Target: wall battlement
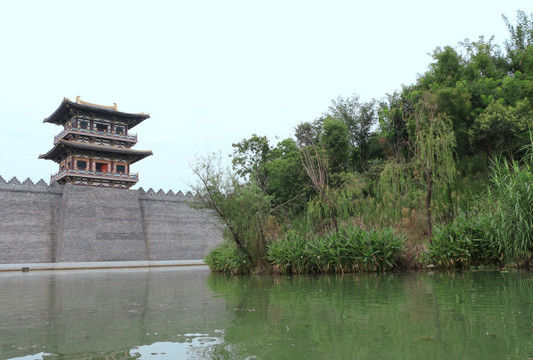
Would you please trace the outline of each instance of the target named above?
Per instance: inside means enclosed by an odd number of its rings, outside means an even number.
[[[182,201],[186,200],[191,201],[195,198],[193,194],[189,191],[184,194],[181,190],[175,193],[171,189],[166,193],[161,189],[156,192],[151,188],[146,192],[142,187],[137,190],[141,199],[156,199],[164,201]]]
[[[211,211],[192,208],[189,204],[195,199],[191,192],[185,193],[150,189],[146,191],[142,188],[137,190],[91,187],[87,186],[47,184],[43,179],[35,183],[29,178],[22,182],[15,177],[7,181],[0,175],[0,263],[27,263],[99,261],[180,260],[202,259],[209,251],[222,241],[222,228]]]
[[[35,183],[29,178],[22,182],[20,182],[16,176],[7,181],[0,175],[0,189],[5,190],[30,191],[36,191],[43,192],[41,191],[61,192],[60,186],[56,183],[49,185],[42,179]]]
[[[8,181],[6,181],[0,174],[0,189],[23,190],[33,191],[31,190],[44,191],[48,190],[55,192],[61,192],[62,186],[55,182],[51,184],[47,184],[42,178],[37,183],[28,178],[22,182],[15,176]],[[194,200],[194,195],[189,190],[185,194],[180,190],[176,192],[170,190],[166,192],[160,188],[157,192],[152,188],[145,190],[141,187],[139,189],[131,191],[138,191],[140,198],[149,199],[157,199],[174,201],[179,200]]]

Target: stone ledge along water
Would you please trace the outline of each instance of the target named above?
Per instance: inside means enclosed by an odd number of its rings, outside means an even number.
[[[176,193],[141,189],[137,190],[104,188],[70,185],[48,185],[42,180],[34,184],[30,179],[22,182],[15,178],[7,181],[0,176],[0,264],[66,263],[79,262],[152,262],[176,260],[200,260],[213,248],[222,241],[222,229],[211,211],[192,208],[189,204],[195,200],[190,192],[184,195],[181,191]]]

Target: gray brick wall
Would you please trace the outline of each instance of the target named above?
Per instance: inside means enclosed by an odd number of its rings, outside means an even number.
[[[143,210],[146,235],[149,251],[149,260],[194,259],[203,258],[215,245],[221,241],[221,230],[211,211],[191,209],[186,200],[176,201],[166,201],[154,199],[141,199],[141,206]]]
[[[61,200],[61,189],[44,186],[37,186],[33,184],[20,184],[16,178],[7,183],[0,177],[0,263],[37,262],[52,262],[54,241],[56,234],[56,226]]]
[[[29,179],[22,183],[15,179],[7,182],[0,176],[0,263],[100,261],[173,260],[201,259],[217,244],[222,241],[222,229],[210,211],[191,208],[188,203],[194,200],[190,194],[155,191],[112,189],[70,185],[62,186],[48,186],[42,181],[34,185]]]
[[[64,185],[63,196],[59,222],[60,221],[56,261],[60,262],[71,261],[122,261],[147,260],[147,251],[145,242],[139,201],[137,192],[123,189],[100,188],[71,185]]]

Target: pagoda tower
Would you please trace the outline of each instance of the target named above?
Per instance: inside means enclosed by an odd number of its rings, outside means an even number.
[[[50,183],[69,184],[105,187],[124,188],[129,188],[138,182],[138,174],[131,172],[130,165],[148,156],[152,155],[152,151],[144,151],[131,149],[137,142],[137,134],[131,134],[129,130],[151,116],[144,113],[137,114],[118,112],[116,103],[112,106],[106,106],[89,103],[81,100],[79,95],[74,103],[65,97],[57,110],[42,122],[60,125],[64,128],[54,139],[54,147],[45,154],[39,156],[40,159],[52,160],[59,164],[59,171],[51,177]]]

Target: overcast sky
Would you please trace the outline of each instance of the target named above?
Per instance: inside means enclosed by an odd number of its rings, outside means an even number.
[[[41,121],[56,110],[65,96],[74,102],[78,95],[85,101],[106,105],[116,102],[120,111],[149,113],[152,117],[133,129],[139,136],[136,149],[153,151],[154,155],[133,165],[140,177],[137,187],[170,190],[190,190],[187,184],[197,182],[189,168],[196,156],[220,150],[226,156],[232,152],[231,144],[255,134],[265,135],[274,143],[290,136],[297,123],[313,120],[326,111],[332,99],[358,94],[363,101],[380,98],[416,81],[417,75],[425,72],[431,60],[429,54],[438,46],[455,45],[466,38],[476,40],[480,35],[495,36],[496,43],[502,44],[508,34],[500,14],[505,14],[514,24],[518,8],[532,14],[533,2],[513,0],[450,1],[275,1],[127,1],[0,1],[1,74],[0,85],[0,175],[7,180],[13,178],[49,181],[50,175],[58,171],[57,163],[36,158],[52,148],[53,137],[61,128]]]

